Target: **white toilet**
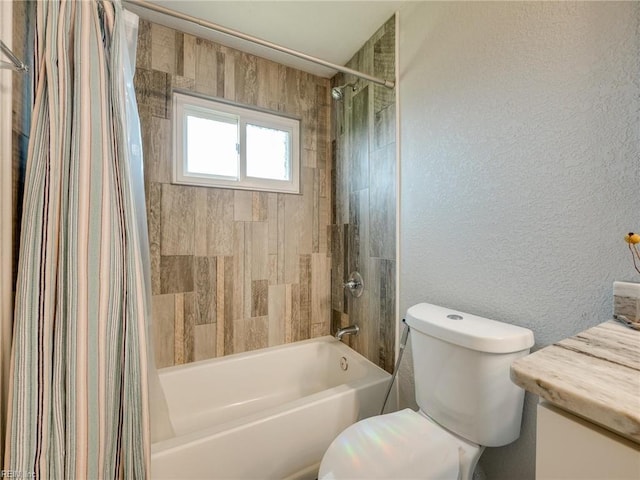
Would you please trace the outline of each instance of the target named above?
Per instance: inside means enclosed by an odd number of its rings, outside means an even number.
[[[409,409],[362,420],[343,431],[330,445],[321,462],[318,479],[411,479],[470,480],[478,460],[485,446],[495,447],[509,444],[519,438],[524,391],[510,381],[510,365],[514,360],[527,354],[534,343],[533,333],[528,329],[428,304],[422,303],[408,309],[406,320],[411,329],[416,399],[420,409],[417,413]]]

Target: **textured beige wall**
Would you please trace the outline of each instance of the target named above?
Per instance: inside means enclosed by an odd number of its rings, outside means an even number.
[[[329,81],[312,75],[158,25],[142,21],[140,27],[135,83],[141,119],[145,157],[145,177],[152,267],[153,319],[156,359],[159,367],[178,364],[300,340],[329,333],[331,259],[328,255],[328,227],[330,223],[331,187]],[[301,195],[244,191],[171,184],[171,91],[176,88],[284,113],[301,118]]]
[[[332,138],[335,151],[334,178],[335,198],[332,227],[332,317],[333,329],[350,324],[357,324],[361,329],[358,336],[344,338],[352,347],[376,364],[389,371],[393,370],[396,320],[395,296],[396,246],[396,108],[395,90],[372,84],[341,73],[332,79],[332,86],[357,81],[356,90],[346,88],[344,100],[334,102],[334,118]],[[346,66],[392,80],[395,74],[395,17],[391,17],[353,57]],[[362,297],[355,298],[341,287],[352,271],[360,271],[365,287]]]
[[[640,2],[566,2],[407,2],[400,11],[399,58],[401,129],[401,311],[418,302],[427,301],[533,329],[538,347],[547,345],[608,319],[612,312],[612,280],[637,279],[622,235],[638,227],[640,168]],[[521,438],[507,447],[487,449],[480,460],[490,480],[535,478],[535,397],[527,395]],[[413,396],[410,377],[402,375],[403,394]]]

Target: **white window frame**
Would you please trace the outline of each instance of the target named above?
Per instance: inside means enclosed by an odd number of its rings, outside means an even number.
[[[214,99],[173,91],[173,183],[179,184],[286,193],[300,194],[300,120],[290,117]],[[188,172],[186,163],[187,159],[185,138],[187,125],[186,116],[190,111],[206,118],[217,119],[223,117],[237,119],[239,128],[239,179],[215,175]],[[282,180],[252,177],[247,177],[246,150],[246,123],[289,132],[291,140],[290,176],[289,180]]]

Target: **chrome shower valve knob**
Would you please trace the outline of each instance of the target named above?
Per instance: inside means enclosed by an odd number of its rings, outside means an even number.
[[[364,285],[362,277],[358,272],[352,272],[345,283],[343,283],[343,287],[349,290],[354,297],[360,297],[362,294],[364,289]]]

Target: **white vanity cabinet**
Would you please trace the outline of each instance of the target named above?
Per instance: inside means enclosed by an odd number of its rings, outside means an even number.
[[[554,406],[547,402],[540,402],[537,408],[536,475],[536,480],[564,479],[569,480],[640,480],[640,445]]]

